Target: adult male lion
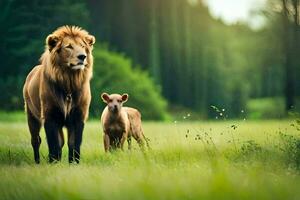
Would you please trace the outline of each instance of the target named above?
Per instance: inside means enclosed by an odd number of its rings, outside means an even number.
[[[41,141],[39,134],[41,125],[44,124],[49,151],[49,162],[58,161],[61,159],[62,147],[64,143],[64,139],[62,129],[64,125],[68,129],[69,162],[75,161],[79,164],[80,156],[80,147],[82,139],[82,133],[84,128],[84,124],[88,116],[88,111],[91,99],[90,88],[90,80],[92,76],[93,59],[92,54],[93,45],[96,39],[86,31],[76,26],[64,26],[59,28],[47,37],[45,51],[41,57],[40,61],[40,65],[34,67],[27,77],[23,90],[23,93],[27,115],[28,124],[31,135],[31,142],[34,153],[34,158],[36,163],[40,163],[39,148]]]

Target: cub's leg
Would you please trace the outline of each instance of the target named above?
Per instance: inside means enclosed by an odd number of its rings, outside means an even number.
[[[123,151],[123,147],[125,142],[127,138],[127,134],[125,131],[122,135],[122,136],[118,145],[118,147],[122,149]]]
[[[120,139],[119,138],[114,136],[110,136],[109,139],[109,146],[110,146],[109,150],[112,151],[116,150],[119,145],[120,141]]]
[[[108,152],[110,149],[110,140],[108,134],[105,133],[103,136],[104,148],[105,152]]]
[[[36,119],[28,108],[27,106],[27,120],[31,136],[31,142],[34,154],[34,159],[37,164],[41,163],[40,162],[39,148],[41,143],[41,139],[39,135],[40,130],[41,126],[41,123]]]
[[[151,149],[149,142],[149,139],[145,137],[145,136],[142,129],[141,128],[141,132],[140,132],[142,136],[142,137],[145,141],[148,149]]]
[[[131,135],[129,135],[127,139],[128,145],[128,150],[131,150],[131,141],[132,143],[131,139]]]
[[[144,145],[144,138],[140,135],[142,134],[133,134],[133,136],[139,145],[142,151],[144,151],[145,150]]]

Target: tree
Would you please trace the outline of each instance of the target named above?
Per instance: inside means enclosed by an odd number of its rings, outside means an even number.
[[[58,27],[67,24],[80,26],[87,29],[89,25],[89,15],[86,8],[86,4],[79,0],[61,0],[57,1],[49,0],[36,0],[32,1],[20,0],[5,0],[0,2],[0,36],[1,38],[0,53],[3,57],[0,69],[0,90],[6,94],[0,97],[1,108],[6,109],[23,109],[22,86],[27,74],[33,67],[39,63],[39,58],[44,50],[45,42],[45,38]]]
[[[295,81],[297,77],[295,76],[297,71],[297,67],[299,63],[299,30],[300,26],[299,21],[300,16],[299,13],[299,0],[282,0],[282,9],[284,33],[283,37],[285,57],[285,91],[286,107],[286,111],[290,111],[294,107],[295,103],[295,85],[296,87]]]

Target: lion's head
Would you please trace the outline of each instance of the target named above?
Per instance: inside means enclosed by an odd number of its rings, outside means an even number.
[[[74,71],[83,70],[92,66],[93,59],[92,54],[93,45],[95,42],[95,37],[91,35],[86,31],[76,26],[64,26],[59,28],[47,37],[46,42],[46,49],[44,54],[41,60],[46,59],[47,65],[49,64],[54,67],[58,68],[62,68],[63,71],[68,70]]]

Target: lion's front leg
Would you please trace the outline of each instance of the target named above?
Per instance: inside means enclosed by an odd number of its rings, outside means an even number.
[[[83,115],[80,109],[75,108],[70,114],[67,121],[68,137],[69,158],[69,160],[70,163],[75,162],[79,163],[80,161],[80,148],[82,141],[82,137],[85,123],[84,122]]]
[[[60,117],[60,113],[56,110],[52,110],[54,111],[49,112],[45,118],[44,126],[47,140],[49,151],[49,162],[51,163],[55,161],[60,161],[61,159],[61,147],[59,141],[59,132],[62,128],[62,120]]]
[[[80,148],[82,141],[82,136],[84,127],[84,123],[85,122],[82,121],[78,122],[75,126],[75,132],[74,130],[75,135],[74,152],[74,158],[77,163],[81,162],[80,161]]]

